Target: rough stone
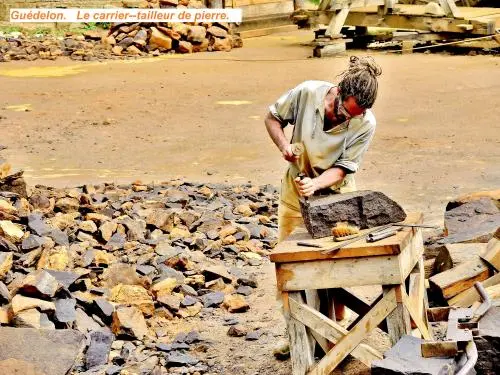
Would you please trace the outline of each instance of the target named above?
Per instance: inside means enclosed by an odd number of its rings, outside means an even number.
[[[228,34],[228,32],[224,29],[220,27],[216,26],[212,26],[207,29],[207,33],[208,33],[218,38],[226,38]]]
[[[69,253],[67,247],[63,246],[59,246],[54,248],[49,249],[45,249],[42,253],[37,265],[38,270],[39,269],[54,270],[58,271],[62,271],[66,269],[70,266],[70,258]]]
[[[56,308],[55,304],[52,302],[34,298],[22,296],[23,295],[18,294],[12,298],[11,306],[14,314],[18,314],[19,312],[36,308],[43,312],[54,311]]]
[[[194,365],[198,363],[199,361],[198,359],[192,356],[178,352],[170,352],[166,357],[166,365],[169,367],[177,367],[189,365]]]
[[[169,294],[159,294],[157,297],[157,301],[161,304],[165,306],[174,312],[178,311],[180,307],[181,300],[182,299],[177,296]]]
[[[61,212],[66,213],[77,211],[79,210],[80,206],[78,199],[69,197],[67,197],[58,200],[55,205],[55,209]]]
[[[44,236],[51,232],[52,228],[44,222],[40,213],[33,213],[28,216],[28,226],[33,232],[39,236]]]
[[[141,286],[137,285],[126,285],[120,284],[116,286],[111,290],[110,302],[111,301],[121,305],[132,306],[136,306],[147,316],[151,316],[154,312],[154,303],[151,297],[148,293],[146,289]]]
[[[205,27],[201,26],[189,26],[187,33],[187,40],[193,42],[201,42],[205,39],[206,33],[206,31]]]
[[[46,239],[42,237],[32,234],[31,234],[23,240],[21,246],[23,250],[31,250],[42,246],[46,243]]]
[[[23,238],[24,233],[21,227],[18,225],[8,220],[0,220],[0,235],[3,235],[5,238],[7,240],[14,243],[17,243],[21,242],[22,236]]]
[[[156,28],[155,27],[151,27],[150,45],[154,48],[157,47],[162,48],[168,50],[172,48],[172,39],[164,34]]]
[[[451,373],[453,374],[456,366],[454,358],[423,358],[421,354],[421,346],[422,340],[412,336],[403,336],[396,344],[395,346],[385,353],[383,360],[375,360],[372,364],[372,375],[394,375],[398,374],[411,375],[439,375]]]
[[[493,199],[487,198],[482,198],[461,205],[445,212],[445,229],[447,235],[454,235],[464,233],[481,233],[489,229],[491,232],[491,237],[500,224],[500,210]]]
[[[70,271],[45,270],[57,280],[57,282],[65,288],[68,288],[74,284],[76,280],[78,280],[82,275],[86,273],[86,272],[82,273],[78,273]]]
[[[87,220],[79,223],[79,229],[83,231],[91,233],[95,233],[98,229],[96,225],[93,221],[89,220]]]
[[[232,47],[231,40],[228,38],[220,38],[214,37],[214,42],[212,46],[213,51],[224,51],[228,52],[231,51]]]
[[[254,341],[259,340],[263,333],[263,330],[259,329],[258,329],[256,330],[255,330],[246,334],[245,339],[245,340],[250,341]]]
[[[13,253],[11,252],[0,252],[0,279],[4,278],[11,269],[13,264]]]
[[[185,307],[192,306],[198,302],[199,302],[197,298],[192,297],[191,295],[186,295],[182,301],[181,302],[181,306]]]
[[[99,330],[101,327],[97,322],[85,313],[82,309],[78,308],[76,310],[75,328],[80,331],[80,332],[85,333],[96,330]]]
[[[0,305],[7,303],[9,303],[11,300],[11,296],[10,292],[7,287],[4,283],[0,281]]]
[[[116,311],[113,314],[112,332],[119,337],[120,335],[129,336],[141,340],[148,334],[148,329],[142,313],[137,307],[118,307]]]
[[[223,306],[228,309],[228,311],[232,313],[235,312],[243,312],[248,311],[250,307],[248,303],[241,294],[233,294],[225,296]]]
[[[58,322],[63,323],[70,323],[76,320],[76,300],[71,298],[65,299],[57,299],[55,302],[55,318]]]
[[[99,228],[99,230],[101,234],[101,236],[105,241],[109,241],[116,230],[118,225],[116,222],[112,221],[105,221]]]
[[[9,359],[14,359],[32,364],[34,368],[42,374],[49,375],[65,375],[70,372],[81,349],[84,342],[84,336],[80,333],[74,330],[42,330],[26,328],[22,328],[0,327],[0,362]]]
[[[247,335],[247,331],[243,326],[236,324],[238,325],[234,325],[230,326],[229,330],[228,330],[227,334],[232,337],[242,337]]]
[[[26,276],[22,283],[20,288],[20,292],[27,295],[35,297],[49,298],[54,297],[55,293],[60,289],[60,285],[54,276],[53,276],[48,272],[44,270],[38,270]]]
[[[0,374],[19,375],[48,375],[38,370],[34,364],[19,360],[11,358],[1,361],[0,362]]]
[[[212,292],[204,295],[200,297],[201,302],[202,302],[204,307],[206,308],[211,307],[216,307],[223,303],[224,299],[224,293],[220,292]]]
[[[91,369],[97,366],[107,364],[108,358],[112,343],[114,339],[114,335],[110,331],[101,330],[97,331],[90,332],[90,344],[88,349],[86,353],[86,357],[85,361],[87,369]]]
[[[178,52],[183,53],[187,53],[189,54],[193,52],[193,44],[187,41],[179,41],[178,50]]]
[[[114,311],[114,306],[104,298],[98,298],[94,300],[94,302],[97,307],[98,311],[98,315],[107,320],[112,317],[112,315]]]
[[[126,236],[123,234],[117,232],[112,235],[112,236],[106,244],[106,249],[114,251],[115,250],[123,249],[124,246],[126,241]]]
[[[331,195],[324,197],[311,197],[307,200],[302,200],[300,204],[305,226],[313,238],[327,237],[331,235],[331,229],[339,222],[347,222],[360,228],[364,229],[402,221],[406,218],[406,214],[400,206],[381,192],[367,191],[359,191],[350,193]]]

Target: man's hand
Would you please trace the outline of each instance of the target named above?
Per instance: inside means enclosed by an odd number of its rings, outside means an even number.
[[[280,148],[280,149],[285,160],[286,160],[293,163],[297,161],[299,157],[292,152],[292,145],[290,144],[286,144],[285,146]]]
[[[298,176],[295,180],[300,195],[304,197],[308,197],[313,195],[316,190],[318,190],[318,188],[317,184],[315,180],[308,177],[306,177],[301,180]]]

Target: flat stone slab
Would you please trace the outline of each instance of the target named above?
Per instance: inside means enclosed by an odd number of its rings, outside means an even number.
[[[358,191],[356,192],[341,194],[334,194],[326,196],[312,197],[300,202],[302,216],[307,229],[313,238],[317,238],[326,237],[332,235],[331,230],[338,222],[345,222],[357,226],[361,229],[365,229],[383,225],[402,221],[406,219],[406,214],[399,204],[389,198],[384,194],[380,192],[370,191]]]
[[[66,375],[72,368],[77,357],[81,350],[83,350],[85,337],[80,332],[73,330],[42,330],[26,328],[0,327],[0,362],[9,359],[14,359],[32,365],[38,375]]]
[[[423,358],[421,354],[421,344],[423,340],[412,336],[403,336],[396,344],[396,345],[384,354],[385,359],[372,362],[372,375],[433,375],[454,374],[456,365],[454,358]]]

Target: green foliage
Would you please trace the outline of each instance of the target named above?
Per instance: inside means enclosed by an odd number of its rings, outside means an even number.
[[[10,26],[0,26],[0,31],[5,32],[3,33],[19,32],[23,32],[23,29],[20,27],[16,26],[12,26],[8,25]]]

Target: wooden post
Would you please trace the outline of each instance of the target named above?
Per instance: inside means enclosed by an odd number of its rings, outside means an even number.
[[[401,284],[396,286],[383,286],[383,292],[384,296],[391,292],[391,293],[396,292],[397,300],[397,306],[386,318],[388,330],[392,345],[395,345],[403,335],[408,335],[411,331],[410,317],[407,310],[404,306],[401,295]]]
[[[332,37],[336,36],[340,34],[348,15],[350,10],[350,6],[348,5],[344,5],[344,7],[337,13],[331,19],[326,32],[325,34],[328,36]]]
[[[291,316],[289,316],[287,322],[289,339],[290,341],[290,352],[292,367],[292,375],[302,375],[306,374],[314,363],[314,356],[311,349],[311,340],[305,325]],[[289,292],[288,295],[290,300],[292,299],[298,302],[302,302],[302,298],[299,292]]]

